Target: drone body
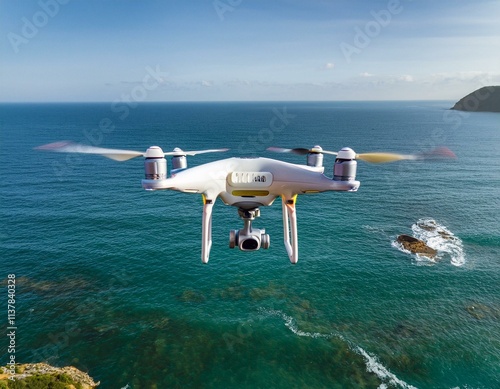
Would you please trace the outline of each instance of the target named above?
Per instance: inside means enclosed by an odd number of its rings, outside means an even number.
[[[150,191],[159,190],[172,190],[189,193],[202,194],[203,202],[201,259],[203,263],[208,263],[212,240],[212,212],[215,201],[219,198],[227,205],[238,207],[238,213],[244,224],[243,229],[230,231],[229,248],[237,247],[243,251],[253,251],[269,247],[270,239],[263,229],[252,228],[252,223],[260,214],[260,206],[270,206],[280,196],[282,204],[284,243],[291,263],[295,264],[298,260],[298,240],[296,206],[297,195],[330,191],[355,192],[360,184],[356,179],[357,159],[375,163],[428,158],[434,156],[454,157],[453,153],[447,149],[440,149],[426,154],[406,155],[387,153],[376,153],[356,154],[351,148],[344,148],[337,152],[327,151],[318,146],[309,149],[299,148],[295,149],[269,148],[268,150],[276,152],[289,152],[307,156],[307,165],[294,164],[270,158],[228,158],[188,168],[186,156],[210,152],[222,152],[228,149],[216,149],[196,151],[184,151],[177,148],[170,152],[164,152],[159,146],[152,146],[145,152],[109,149],[83,145],[67,142],[56,142],[36,148],[49,151],[101,155],[117,161],[123,161],[140,156],[144,157],[145,178],[141,181],[143,188]],[[332,178],[327,177],[324,173],[323,154],[336,155]],[[172,156],[169,176],[165,156]]]
[[[312,166],[298,165],[267,158],[230,158],[209,163],[188,169],[173,170],[171,176],[167,177],[165,158],[145,158],[146,179],[142,180],[142,186],[147,190],[158,190],[167,189],[191,193],[201,193],[203,198],[202,241],[202,262],[207,263],[212,242],[211,235],[212,211],[215,202],[218,197],[227,205],[238,207],[240,216],[245,222],[244,228],[238,231],[234,230],[230,232],[230,247],[238,246],[242,251],[252,251],[269,247],[269,237],[264,230],[252,228],[251,222],[259,215],[259,207],[272,205],[276,198],[281,197],[283,210],[284,242],[291,262],[295,264],[298,260],[298,240],[295,204],[296,195],[329,191],[356,191],[360,184],[353,175],[330,179],[323,174],[324,168],[320,166]],[[356,169],[350,163],[349,168],[351,172]],[[338,166],[343,162],[337,162]]]

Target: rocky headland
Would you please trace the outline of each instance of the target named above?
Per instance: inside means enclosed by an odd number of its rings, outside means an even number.
[[[469,94],[458,101],[451,109],[453,110],[457,110],[473,112],[500,112],[500,86],[485,86]]]
[[[79,389],[95,389],[99,384],[99,382],[96,383],[90,376],[74,367],[54,367],[44,363],[37,363],[35,364],[17,364],[13,366],[0,367],[0,388],[56,388]]]

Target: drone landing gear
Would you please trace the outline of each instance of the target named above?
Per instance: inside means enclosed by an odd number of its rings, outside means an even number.
[[[270,236],[265,233],[265,229],[257,229],[252,227],[252,222],[261,215],[258,207],[249,207],[248,205],[238,207],[238,213],[244,224],[243,228],[239,230],[230,230],[229,248],[233,248],[237,247],[243,251],[256,251],[261,248],[268,249],[270,246]],[[298,245],[297,222],[295,203],[297,195],[291,197],[282,195],[282,206],[284,237],[284,244],[291,263],[296,264],[298,260]],[[203,195],[203,200],[204,204],[202,222],[202,263],[208,263],[210,250],[212,245],[212,213],[214,201]]]
[[[288,254],[291,263],[296,264],[298,260],[298,245],[297,222],[295,205],[297,196],[296,195],[290,198],[282,196],[282,212],[283,216],[284,238],[284,244]]]
[[[202,195],[204,207],[203,205],[202,226],[202,259],[201,257],[203,263],[208,263],[210,251],[212,244],[212,213],[214,202],[215,200],[209,199],[204,195]]]
[[[270,239],[269,235],[265,233],[265,229],[260,229],[252,228],[252,222],[256,217],[260,216],[260,211],[258,207],[248,209],[239,207],[238,212],[239,216],[244,222],[244,227],[239,230],[231,230],[230,233],[229,247],[232,248],[238,246],[241,251],[255,251],[261,248],[268,249],[270,245]]]

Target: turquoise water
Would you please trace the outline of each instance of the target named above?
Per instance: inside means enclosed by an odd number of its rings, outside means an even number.
[[[1,280],[5,287],[8,274],[16,274],[16,361],[74,365],[101,381],[102,388],[235,387],[388,388],[497,388],[500,381],[500,123],[498,114],[467,114],[447,110],[452,102],[425,102],[239,103],[211,103],[143,104],[126,109],[108,104],[0,104],[1,148]],[[225,154],[204,154],[188,159],[191,166],[227,157],[260,155],[305,164],[305,157],[266,153],[268,146],[309,147],[318,144],[329,151],[348,146],[357,151],[424,152],[443,144],[454,151],[458,159],[431,163],[422,161],[375,165],[359,162],[357,179],[362,182],[358,193],[330,193],[302,196],[298,198],[299,263],[291,266],[283,245],[280,203],[261,209],[261,217],[253,223],[271,235],[271,249],[250,253],[228,249],[229,230],[242,228],[236,209],[217,203],[214,209],[213,245],[208,266],[200,263],[201,196],[167,191],[149,193],[141,189],[143,170],[141,159],[120,163],[96,156],[64,155],[33,150],[36,146],[65,139],[112,148],[144,150],[152,144],[171,149],[232,148]],[[439,250],[435,261],[405,252],[393,242],[401,233],[417,235]],[[7,333],[7,287],[3,299],[2,333]],[[1,363],[6,363],[7,337],[0,343]],[[331,175],[334,158],[325,156],[326,175]],[[445,230],[447,239],[435,233]]]

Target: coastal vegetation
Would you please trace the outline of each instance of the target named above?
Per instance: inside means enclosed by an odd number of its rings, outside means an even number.
[[[0,367],[0,389],[92,389],[96,388],[100,383],[95,383],[92,378],[74,367],[54,367],[44,363],[38,363],[34,364],[16,364],[13,373],[9,367]]]

